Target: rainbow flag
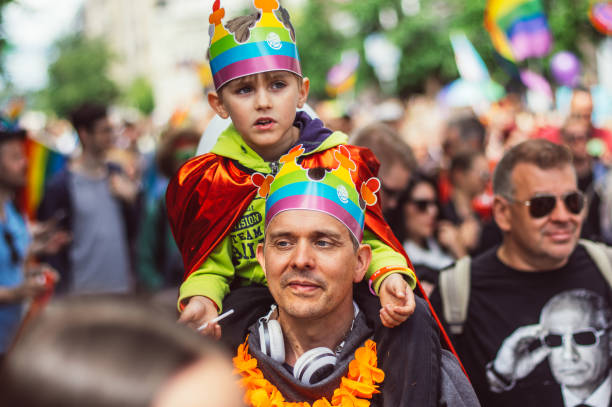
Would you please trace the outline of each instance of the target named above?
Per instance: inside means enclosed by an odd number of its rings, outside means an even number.
[[[552,35],[548,26],[547,19],[540,0],[488,0],[485,12],[484,24],[498,53],[505,58],[514,62],[523,60],[527,58],[544,56],[550,51],[552,44]]]
[[[26,154],[28,162],[27,177],[27,181],[21,197],[22,208],[30,219],[34,219],[39,204],[42,198],[46,184],[53,175],[63,169],[68,161],[68,157],[29,137],[25,141]]]

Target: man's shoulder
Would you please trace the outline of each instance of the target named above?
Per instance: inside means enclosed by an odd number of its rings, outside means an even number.
[[[471,259],[470,266],[471,273],[476,275],[481,274],[487,274],[494,270],[498,269],[503,266],[503,265],[497,256],[497,251],[500,245],[497,245],[477,255]]]

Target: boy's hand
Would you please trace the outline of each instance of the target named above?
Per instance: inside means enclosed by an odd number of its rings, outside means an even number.
[[[182,312],[178,322],[185,324],[197,330],[200,326],[218,316],[217,309],[213,301],[206,297],[202,296],[192,296],[187,305]],[[219,324],[215,322],[216,323],[210,323],[206,328],[199,332],[204,335],[212,337],[219,340],[221,336],[221,328]]]
[[[393,273],[385,278],[382,283],[379,290],[379,295],[381,303],[380,317],[382,322],[385,327],[392,328],[398,326],[408,318],[414,312],[416,304],[412,290],[400,273]]]

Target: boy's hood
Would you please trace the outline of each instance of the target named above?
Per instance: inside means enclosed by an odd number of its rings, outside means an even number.
[[[300,129],[300,136],[296,144],[302,144],[305,150],[305,154],[309,154],[325,150],[348,142],[348,136],[341,132],[333,132],[325,127],[320,119],[312,119],[306,112],[298,111],[293,125]],[[270,166],[253,150],[246,144],[232,123],[219,137],[217,142],[210,152],[232,159],[239,162],[243,166],[252,170],[265,173],[271,172]]]

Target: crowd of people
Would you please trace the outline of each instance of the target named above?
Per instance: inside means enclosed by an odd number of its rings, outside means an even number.
[[[515,406],[606,407],[612,404],[612,196],[612,131],[592,124],[593,100],[587,87],[575,87],[567,115],[557,127],[519,123],[530,113],[514,83],[488,113],[460,110],[447,116],[437,135],[422,134],[418,144],[410,130],[413,105],[399,103],[405,113],[363,123],[354,109],[332,117],[321,102],[307,106],[310,82],[301,69],[289,13],[274,0],[254,0],[258,12],[223,24],[224,8],[216,1],[211,17],[210,63],[215,87],[206,94],[213,113],[231,121],[205,154],[195,154],[202,137],[197,128],[170,126],[161,133],[154,158],[138,153],[138,129],[128,122],[120,143],[108,107],[91,100],[74,107],[69,118],[81,148],[48,182],[34,220],[24,217],[17,198],[26,181],[25,129],[4,119],[0,127],[0,404],[14,406],[316,406]]]

